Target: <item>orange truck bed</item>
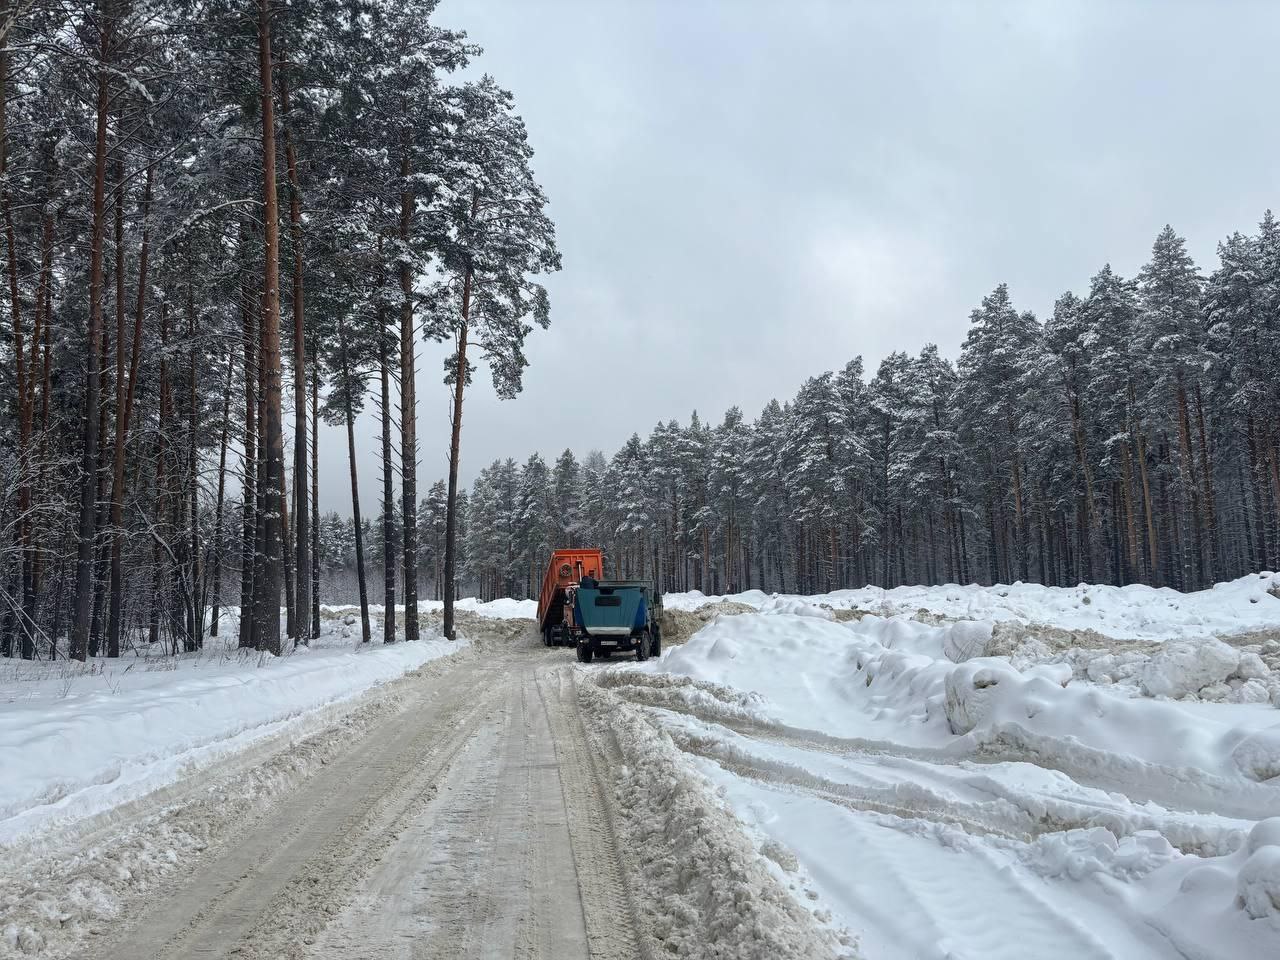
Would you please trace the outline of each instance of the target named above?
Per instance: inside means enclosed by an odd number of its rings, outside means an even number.
[[[604,572],[603,553],[598,549],[565,549],[552,552],[544,577],[537,612],[540,629],[545,630],[549,625],[548,616],[563,610],[563,596],[565,588],[579,582],[583,576],[589,575],[601,580]]]

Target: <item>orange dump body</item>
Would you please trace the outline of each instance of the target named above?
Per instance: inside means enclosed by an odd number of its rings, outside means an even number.
[[[558,615],[563,616],[564,596],[566,588],[575,585],[585,576],[589,575],[598,579],[604,578],[603,552],[598,549],[568,549],[553,551],[545,572],[537,612],[540,629],[547,629]]]

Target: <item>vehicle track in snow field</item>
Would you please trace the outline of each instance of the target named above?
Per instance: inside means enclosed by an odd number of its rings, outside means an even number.
[[[613,831],[608,792],[587,742],[568,672],[570,654],[555,656],[525,641],[474,656],[459,656],[455,665],[398,687],[406,705],[288,794],[271,798],[274,807],[211,852],[185,880],[169,887],[123,930],[101,937],[82,956],[96,960],[255,960],[339,958],[346,960],[629,960],[643,956]]]

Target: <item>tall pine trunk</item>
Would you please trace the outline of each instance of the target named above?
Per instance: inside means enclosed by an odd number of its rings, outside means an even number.
[[[111,51],[112,31],[106,0],[99,0],[97,7],[100,41],[97,75],[96,121],[89,280],[89,311],[81,466],[81,483],[73,621],[69,656],[82,661],[87,657],[91,624],[94,588],[93,579],[96,526],[96,497],[98,485],[99,354],[103,316],[103,244],[105,228],[105,186],[107,159],[107,117],[110,106],[109,73],[108,63]]]
[[[311,509],[311,543],[310,547],[311,581],[310,601],[311,611],[311,636],[317,639],[320,635],[320,574],[318,476],[318,395],[319,381],[314,356],[310,372],[311,388]]]
[[[391,429],[389,352],[386,337],[386,323],[383,303],[380,298],[377,308],[377,330],[379,349],[382,477],[383,485],[382,526],[384,589],[383,644],[394,643],[396,638],[395,587],[395,540]],[[385,286],[385,276],[380,276],[379,291]],[[383,245],[379,239],[379,255]]]
[[[371,635],[364,557],[363,534],[359,495],[353,408],[351,392],[352,383],[349,365],[347,337],[345,327],[339,324],[340,352],[344,389],[343,394],[348,446],[357,575],[361,614],[362,642],[370,643]]]
[[[32,617],[34,606],[34,556],[31,512],[32,500],[30,447],[33,417],[30,380],[35,379],[34,361],[28,370],[25,361],[17,246],[8,181],[7,107],[9,59],[7,35],[0,43],[0,204],[3,214],[14,347],[14,367],[17,405],[18,443],[17,455],[19,478],[16,526],[18,551],[17,558],[17,587],[21,594],[19,620],[21,654],[24,659],[34,659],[35,651]],[[38,297],[33,338],[33,359],[35,342],[39,339],[40,308]],[[9,15],[9,0],[0,0],[0,21]],[[7,629],[3,639],[8,655],[12,655],[11,638]]]
[[[122,553],[123,535],[122,529],[125,476],[125,451],[141,358],[141,345],[145,315],[149,250],[149,210],[153,188],[154,164],[148,163],[141,210],[142,234],[139,255],[139,271],[127,382],[124,382],[123,353],[123,306],[118,312],[117,343],[117,392],[116,428],[110,512],[111,544],[107,646],[107,657],[119,657],[122,628],[123,589]]]
[[[308,460],[307,363],[305,341],[301,194],[294,143],[289,124],[290,105],[286,71],[281,73],[280,92],[286,160],[290,199],[290,228],[293,259],[292,288],[294,406],[295,410],[293,483],[296,492],[294,518],[295,597],[293,622],[295,640],[302,641],[311,618],[311,591],[310,526],[308,504]]]
[[[229,437],[230,407],[232,393],[234,361],[230,353],[227,359],[227,376],[224,391],[219,450],[218,485],[215,510],[213,556],[212,599],[210,622],[210,637],[218,636],[221,607],[222,571],[225,538],[223,526],[227,453]]]
[[[456,576],[457,494],[462,413],[467,364],[467,341],[474,273],[469,263],[464,278],[461,309],[462,321],[458,332],[457,345],[454,361],[454,392],[451,419],[451,430],[446,512],[443,633],[450,640],[455,640],[454,612]],[[473,215],[478,203],[478,194],[473,194]]]
[[[413,280],[408,250],[412,214],[415,202],[414,192],[409,188],[410,165],[407,151],[402,158],[401,173],[402,181],[399,237],[401,245],[399,271],[401,299],[400,322],[401,475],[402,479],[403,574],[405,613],[405,641],[417,640],[419,635],[417,580],[416,465],[416,419],[415,344],[413,319],[412,284]]]
[[[257,465],[258,349],[258,326],[259,308],[251,286],[247,282],[243,291],[242,319],[244,370],[244,429],[241,509],[240,576],[241,581],[238,632],[238,645],[242,648],[255,648],[254,623],[255,574],[258,515]]]
[[[263,368],[261,374],[264,395],[262,440],[265,456],[266,514],[264,518],[262,612],[257,628],[259,647],[277,655],[282,651],[279,613],[283,571],[282,509],[285,495],[283,461],[282,404],[280,324],[278,212],[270,24],[270,0],[259,0],[258,31],[262,129],[264,255],[262,331]]]

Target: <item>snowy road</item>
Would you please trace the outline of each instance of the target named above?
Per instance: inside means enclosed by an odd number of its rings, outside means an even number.
[[[1280,713],[1251,693],[1280,683],[1280,646],[1271,636],[1164,646],[1028,624],[1001,635],[986,621],[863,615],[843,619],[800,598],[769,598],[756,613],[744,601],[670,633],[661,659],[581,667],[568,650],[541,647],[528,619],[470,618],[470,644],[351,699],[299,715],[296,731],[265,735],[155,792],[9,849],[27,859],[0,865],[0,957],[102,960],[447,960],[654,960],[866,960],[1090,958],[1101,960],[1241,960],[1277,955],[1280,931]],[[400,645],[306,668],[323,679],[370,656],[401,656]],[[1192,684],[1181,700],[1149,695],[1143,683]],[[273,673],[234,688],[248,710]],[[127,714],[127,702],[84,700],[107,717]],[[173,681],[222,690],[218,674]],[[66,805],[47,787],[42,810]]]
[[[244,828],[107,944],[97,942],[88,955],[105,960],[314,957],[372,958],[631,958],[640,955],[602,784],[586,745],[565,654],[556,658],[540,647],[521,645],[483,656],[461,657],[445,670],[405,681],[403,710],[327,764],[295,792],[274,798],[271,811]]]

